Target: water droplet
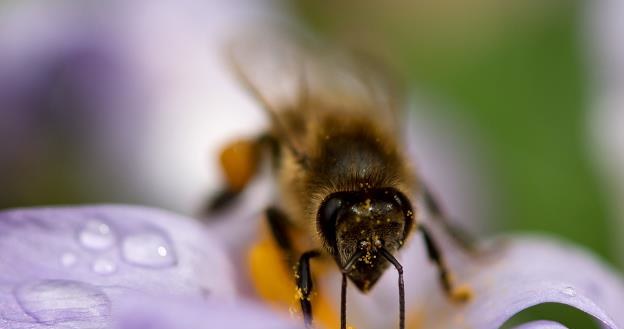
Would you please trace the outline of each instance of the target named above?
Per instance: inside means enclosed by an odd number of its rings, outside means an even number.
[[[562,291],[563,294],[569,297],[574,297],[576,296],[576,292],[574,288],[567,286],[569,287],[565,287]]]
[[[77,259],[76,255],[70,252],[66,252],[61,255],[60,261],[62,265],[66,267],[70,267],[74,265],[77,261]]]
[[[110,314],[110,302],[107,296],[95,286],[76,281],[58,280],[42,280],[19,286],[13,293],[22,310],[38,322],[50,325],[64,324],[88,321],[92,325],[88,328],[108,328],[107,320]]]
[[[104,275],[113,273],[116,269],[116,264],[111,261],[107,259],[97,259],[92,265],[92,270],[96,273]]]
[[[125,237],[122,243],[122,251],[124,259],[128,262],[137,265],[149,267],[167,267],[175,265],[177,260],[172,246],[167,238],[161,232],[150,232],[146,233],[136,234]]]
[[[79,242],[85,247],[89,249],[100,250],[104,250],[110,248],[114,244],[115,240],[114,232],[113,232],[108,224],[100,220],[90,220],[83,226],[82,226],[78,234]]]

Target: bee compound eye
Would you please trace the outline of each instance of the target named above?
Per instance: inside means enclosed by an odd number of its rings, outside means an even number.
[[[342,206],[344,202],[339,198],[335,197],[331,197],[324,202],[319,211],[320,220],[324,223],[335,223],[336,219],[337,219],[338,213]]]
[[[404,206],[403,195],[399,192],[395,192],[393,195],[393,200],[399,207],[403,208]]]
[[[320,207],[317,214],[317,227],[322,234],[321,235],[324,239],[326,244],[332,248],[337,249],[337,222],[342,210],[346,204],[338,195],[332,195],[323,202]]]
[[[404,213],[408,214],[412,212],[412,208],[411,203],[402,192],[398,191],[394,191],[392,195],[392,202],[401,209]]]

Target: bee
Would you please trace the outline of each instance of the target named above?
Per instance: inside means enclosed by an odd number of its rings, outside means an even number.
[[[256,46],[230,50],[227,57],[235,77],[264,110],[269,118],[270,126],[266,132],[250,140],[235,142],[224,149],[220,159],[226,182],[226,187],[209,202],[208,211],[216,211],[225,207],[241,193],[258,170],[258,163],[267,157],[271,159],[273,175],[279,192],[275,205],[268,208],[265,212],[271,234],[284,256],[285,261],[293,267],[298,299],[306,327],[311,327],[313,318],[311,295],[314,289],[310,260],[317,258],[331,259],[342,273],[340,324],[342,329],[346,329],[346,288],[349,280],[363,293],[370,291],[388,268],[394,267],[398,274],[399,302],[399,328],[405,328],[404,270],[395,256],[416,231],[423,235],[427,254],[439,270],[439,278],[443,292],[453,300],[468,300],[471,291],[458,288],[436,241],[427,227],[417,220],[415,205],[418,197],[422,197],[429,213],[440,221],[461,245],[470,248],[472,244],[461,231],[452,226],[432,195],[416,174],[405,153],[401,140],[401,96],[392,80],[372,61],[356,60],[355,56],[329,52],[326,47],[306,47],[288,37],[269,41],[246,41]],[[289,233],[292,229],[303,233],[295,242]],[[309,250],[297,250],[303,244]]]

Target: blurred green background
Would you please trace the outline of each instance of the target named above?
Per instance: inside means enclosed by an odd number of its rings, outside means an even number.
[[[480,133],[493,164],[492,181],[501,192],[498,218],[489,218],[501,230],[549,232],[587,246],[611,261],[615,259],[607,236],[608,222],[605,200],[589,158],[586,125],[589,82],[587,52],[583,39],[584,9],[580,1],[543,1],[535,0],[513,1],[480,0],[468,1],[430,0],[410,1],[394,0],[381,2],[351,0],[338,2],[303,0],[296,3],[295,10],[307,24],[327,37],[354,48],[370,51],[392,63],[395,70],[403,72],[409,83],[417,86],[422,92],[449,100],[454,106],[437,109],[462,118],[468,118]]]

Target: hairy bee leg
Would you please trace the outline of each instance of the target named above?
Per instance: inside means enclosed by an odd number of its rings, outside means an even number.
[[[429,259],[435,263],[438,268],[440,282],[447,296],[452,300],[458,302],[464,302],[468,300],[472,297],[472,292],[468,286],[455,286],[452,274],[449,270],[445,260],[437,244],[427,228],[420,224],[419,228],[423,234]]]
[[[257,173],[259,165],[262,160],[263,151],[269,148],[274,162],[277,155],[277,143],[271,135],[262,133],[259,137],[245,140],[237,140],[225,146],[221,152],[219,159],[221,169],[225,177],[226,185],[222,188],[203,205],[199,212],[201,217],[206,217],[214,213],[224,209],[231,205],[237,198]]]
[[[205,217],[211,214],[219,211],[226,208],[235,200],[240,193],[237,191],[233,191],[226,188],[220,190],[210,199],[209,199],[200,212],[201,217]]]
[[[312,328],[312,322],[313,318],[312,313],[312,306],[309,298],[313,288],[313,283],[310,270],[310,259],[319,256],[320,254],[316,249],[302,254],[296,268],[296,283],[302,311],[306,328]]]
[[[425,205],[427,209],[434,219],[438,220],[456,243],[467,252],[472,254],[476,252],[476,246],[475,239],[462,228],[450,222],[449,218],[436,199],[429,188],[425,185],[423,185],[423,193]]]

